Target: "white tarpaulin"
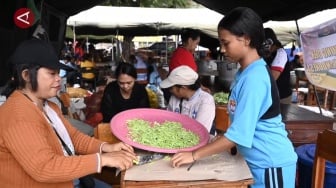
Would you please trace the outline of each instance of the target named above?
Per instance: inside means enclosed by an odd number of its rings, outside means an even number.
[[[85,34],[100,35],[112,35],[117,34],[124,35],[120,32],[125,29],[129,32],[133,32],[137,36],[149,36],[148,33],[152,35],[160,34],[160,30],[169,30],[180,29],[189,27],[199,29],[203,32],[216,39],[217,39],[217,28],[218,22],[225,16],[207,8],[187,8],[183,9],[175,8],[166,8],[122,7],[100,6],[96,6],[92,8],[70,17],[67,22],[67,26],[78,27],[78,33],[80,28],[89,27],[92,29],[86,30]],[[264,23],[264,27],[272,27],[281,43],[284,45],[294,41],[298,41],[298,33],[295,21],[271,21]],[[298,25],[300,30],[304,30],[336,17],[336,9],[328,9],[330,10],[321,11],[297,20]],[[148,31],[144,26],[151,28],[153,29]],[[97,32],[101,29],[101,33]]]
[[[305,70],[307,77],[311,83],[317,86],[325,88],[329,90],[336,91],[336,19],[323,23],[312,28],[306,30],[301,33],[301,42],[303,51],[304,59],[304,64]]]
[[[159,31],[164,29],[183,28],[189,27],[199,29],[213,37],[217,38],[217,25],[223,15],[206,8],[188,8],[184,9],[172,8],[149,8],[127,7],[96,6],[92,8],[82,12],[68,18],[67,25],[78,27],[88,26],[92,26],[103,29],[112,28],[136,28],[140,26],[146,26],[151,27]]]
[[[322,23],[333,19],[336,18],[336,9],[327,9],[329,10],[320,11],[302,18],[297,20],[297,26],[295,22],[296,21],[269,21],[265,23],[264,22],[264,27],[268,27],[273,28],[278,38],[282,43],[282,44],[286,44],[293,41],[299,42],[298,30],[299,28],[300,32],[320,24]]]

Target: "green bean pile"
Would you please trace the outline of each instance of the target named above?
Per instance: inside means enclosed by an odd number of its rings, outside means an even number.
[[[168,149],[178,149],[190,147],[197,145],[199,142],[199,136],[191,131],[187,130],[183,127],[181,123],[172,121],[166,121],[161,124],[157,122],[153,122],[152,126],[151,122],[140,119],[127,120],[127,124],[130,136],[133,141],[144,145]]]

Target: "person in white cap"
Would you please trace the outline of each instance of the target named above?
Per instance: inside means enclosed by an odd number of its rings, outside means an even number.
[[[201,89],[201,85],[198,79],[198,74],[192,69],[188,66],[183,65],[176,68],[171,72],[167,78],[160,83],[160,88],[168,88],[172,95],[169,100],[167,110],[186,115],[196,120],[202,124],[210,133],[214,134],[212,130],[214,118],[215,118],[215,104],[213,96],[207,92],[206,92]]]

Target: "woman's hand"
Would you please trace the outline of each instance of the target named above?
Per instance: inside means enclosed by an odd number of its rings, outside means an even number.
[[[132,146],[129,145],[122,142],[120,142],[115,144],[111,144],[105,143],[102,147],[102,152],[109,152],[120,151],[122,150],[127,151],[134,154],[134,150]]]
[[[118,151],[117,151],[106,153],[101,154],[101,160],[102,166],[105,166],[119,168],[120,170],[124,170],[128,169],[133,166],[133,161],[138,159],[137,158],[136,155],[135,156],[134,152],[130,152],[122,150]]]
[[[177,153],[171,158],[171,162],[173,167],[179,167],[184,164],[189,164],[195,161],[195,159],[192,152],[180,152],[182,153]]]

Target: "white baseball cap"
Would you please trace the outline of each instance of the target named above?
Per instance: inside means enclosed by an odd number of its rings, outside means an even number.
[[[160,83],[160,87],[163,88],[167,88],[171,87],[175,85],[191,85],[195,83],[198,78],[198,74],[192,69],[188,66],[183,65],[176,68],[169,74],[167,78]]]

